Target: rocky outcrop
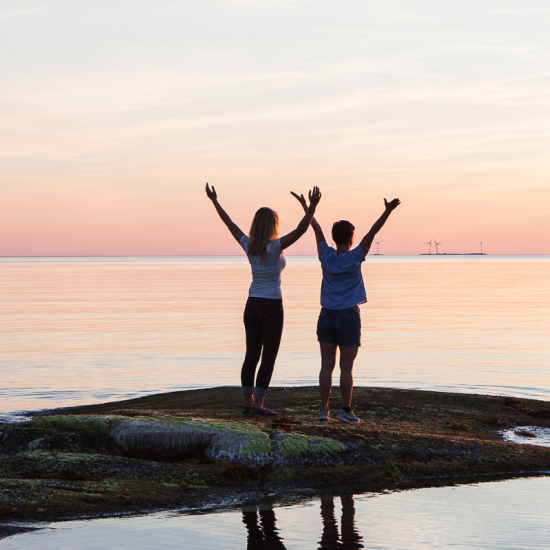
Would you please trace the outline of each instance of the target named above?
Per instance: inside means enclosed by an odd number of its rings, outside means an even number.
[[[51,416],[38,418],[31,422],[34,427],[107,434],[129,456],[154,460],[173,461],[189,458],[206,458],[215,459],[224,458],[230,461],[239,461],[248,460],[258,463],[273,462],[283,457],[305,453],[324,453],[344,451],[345,445],[332,439],[289,433],[243,422],[235,422],[211,419],[180,419],[172,417],[137,416],[129,417],[110,415],[108,416]]]

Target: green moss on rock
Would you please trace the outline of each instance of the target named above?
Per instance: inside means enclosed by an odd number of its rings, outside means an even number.
[[[270,453],[272,449],[272,443],[269,437],[265,434],[261,434],[261,436],[253,438],[248,444],[242,445],[239,452],[239,456],[244,457],[252,457],[252,456]]]
[[[164,460],[177,460],[183,457],[205,455],[211,458],[223,458],[232,459],[239,458],[262,459],[269,457],[298,455],[305,452],[322,453],[341,451],[346,446],[334,440],[297,434],[276,433],[274,437],[274,446],[268,428],[261,425],[244,422],[164,416],[123,417],[111,416],[58,416],[36,418],[32,423],[34,428],[108,434],[110,438],[133,456]],[[85,460],[84,456],[78,459]]]
[[[280,434],[277,436],[279,451],[282,456],[295,455],[305,452],[322,453],[335,452],[345,450],[345,445],[334,440],[326,438],[308,436],[296,434]]]
[[[91,416],[47,416],[43,417],[39,417],[30,422],[30,426],[41,429],[57,429],[65,431],[71,431],[91,433],[103,433],[107,434],[119,419],[115,417]]]
[[[279,442],[279,450],[282,455],[294,455],[299,454],[306,451],[308,447],[309,442],[308,437],[301,435],[292,434],[282,438]]]
[[[146,453],[150,455],[161,454],[177,459],[186,456],[197,456],[202,454],[212,458],[232,458],[243,457],[253,458],[270,453],[272,446],[270,438],[261,428],[246,423],[204,419],[185,419],[169,417],[160,417],[156,419],[123,419],[111,430],[110,435],[114,441],[130,452],[138,454]]]

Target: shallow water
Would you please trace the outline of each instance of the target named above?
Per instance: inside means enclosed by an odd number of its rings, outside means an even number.
[[[502,433],[505,441],[510,441],[519,444],[526,444],[545,447],[550,447],[550,428],[543,428],[536,426],[520,426],[522,427],[503,430]],[[529,434],[533,434],[530,436],[525,434],[526,431]]]
[[[1,367],[0,412],[109,401],[172,390],[238,384],[244,348],[243,309],[250,280],[250,269],[244,256],[240,257],[93,258],[0,258],[0,327]],[[369,302],[362,307],[363,341],[354,372],[356,384],[533,397],[550,400],[550,256],[509,256],[403,257],[369,256],[363,268]],[[320,268],[315,257],[289,257],[283,279],[286,326],[272,385],[316,385],[320,358],[315,333],[319,308]]]
[[[547,549],[550,538],[550,478],[529,478],[507,481],[414,490],[385,494],[376,493],[335,495],[327,491],[322,497],[290,506],[281,506],[268,498],[263,502],[240,509],[214,513],[159,513],[140,517],[64,522],[46,525],[44,530],[15,536],[0,543],[1,550],[57,550],[61,548],[136,550],[155,548],[195,550],[214,549],[238,550],[347,549],[409,550],[440,549]]]

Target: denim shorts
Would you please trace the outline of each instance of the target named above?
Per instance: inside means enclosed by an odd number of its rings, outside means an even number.
[[[358,307],[341,310],[334,310],[322,308],[318,319],[317,330],[318,341],[322,343],[335,343],[341,347],[361,347],[361,321]]]

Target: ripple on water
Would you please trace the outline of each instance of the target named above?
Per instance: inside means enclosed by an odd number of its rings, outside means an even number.
[[[7,424],[13,424],[25,422],[30,420],[31,418],[28,416],[19,412],[9,413],[0,413],[0,423]]]

